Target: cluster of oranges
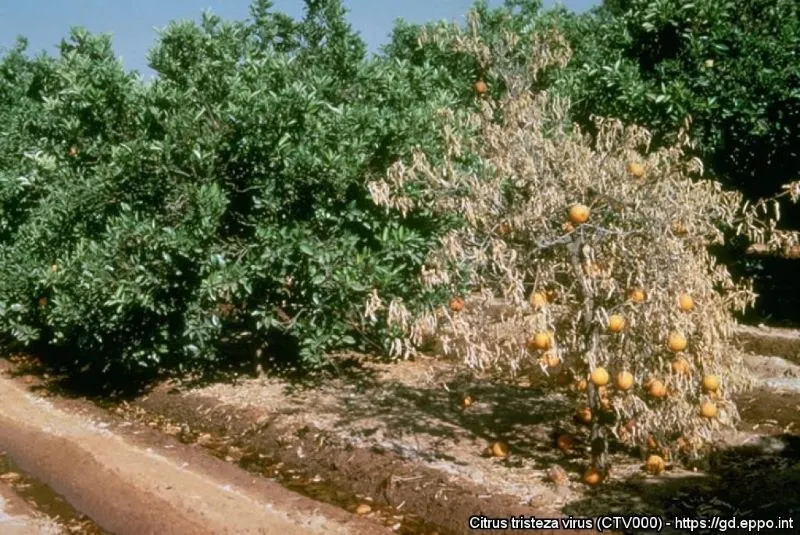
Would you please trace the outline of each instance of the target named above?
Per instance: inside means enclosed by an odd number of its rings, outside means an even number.
[[[680,354],[688,347],[688,340],[684,333],[678,330],[672,330],[666,337],[666,348],[676,356],[670,366],[675,375],[691,375],[691,363]],[[599,395],[601,410],[610,410],[607,388],[612,386],[612,376],[606,368],[598,366],[591,370],[587,379],[579,379],[575,386],[579,391],[586,390],[589,380],[596,387]],[[528,350],[542,354],[542,359],[549,367],[556,367],[561,360],[550,353],[554,343],[554,333],[547,331],[536,332],[527,342]],[[571,230],[587,222],[590,216],[590,208],[582,204],[575,204],[568,209],[568,221],[564,224],[565,230]],[[670,394],[665,381],[649,376],[642,384],[646,392],[654,399],[665,399]],[[627,370],[621,370],[614,378],[613,384],[619,392],[627,392],[634,388],[636,381],[633,374]],[[608,316],[606,325],[608,332],[615,334],[622,333],[628,324],[624,314],[615,313]],[[712,399],[718,395],[720,380],[716,375],[707,375],[702,378],[701,387]],[[666,468],[663,456],[653,454],[648,457],[645,467],[651,474],[659,474]],[[703,418],[712,419],[718,415],[718,408],[713,401],[707,399],[700,404],[699,413]],[[683,312],[691,312],[695,307],[694,299],[686,292],[677,297],[677,306]],[[543,292],[533,292],[530,298],[530,304],[534,310],[540,310],[548,304],[547,294]],[[603,478],[602,473],[593,466],[583,476],[584,483],[592,486],[600,483]],[[634,304],[644,303],[648,298],[643,288],[633,288],[628,295],[628,300]],[[593,420],[591,408],[585,406],[578,409],[575,416],[580,423],[588,424]],[[568,435],[560,435],[555,445],[565,453],[573,448],[573,439]],[[633,163],[628,166],[629,173],[638,178],[644,176],[644,166]]]
[[[614,388],[622,394],[633,390],[637,380],[629,370],[621,370],[614,377],[605,367],[595,366],[585,379],[579,379],[575,386],[580,391],[586,390],[589,380],[596,388],[600,399],[600,411],[611,411],[611,405],[608,395],[608,388]],[[530,352],[539,354],[541,363],[546,367],[555,368],[561,364],[561,359],[553,350],[556,341],[553,332],[543,330],[534,333],[527,341],[527,347]],[[684,333],[678,330],[673,330],[667,334],[665,342],[666,348],[675,355],[670,367],[675,375],[690,376],[692,368],[690,362],[681,354],[688,346],[688,340]],[[699,413],[703,418],[712,419],[718,415],[718,408],[711,399],[717,397],[720,384],[719,378],[714,375],[706,375],[701,382],[702,389],[710,396],[700,404]],[[567,220],[563,226],[564,230],[571,231],[590,220],[591,208],[583,204],[574,204],[567,210]],[[642,382],[643,389],[652,399],[664,399],[670,394],[665,381],[654,377],[649,377]],[[528,300],[533,311],[540,311],[555,299],[554,291],[534,291]],[[608,315],[606,326],[608,333],[619,334],[625,331],[628,321],[621,312]],[[648,457],[645,467],[650,473],[659,474],[665,469],[665,462],[662,456],[653,454]],[[596,485],[603,481],[603,472],[592,466],[583,476],[583,482],[589,485]],[[694,299],[686,292],[677,297],[677,306],[683,312],[691,312],[695,307]],[[635,305],[643,303],[649,298],[644,288],[632,288],[628,295],[628,300]],[[567,452],[574,448],[574,440],[568,435],[560,435],[555,443],[559,450]],[[580,423],[589,424],[593,418],[591,407],[584,406],[577,410],[575,417]],[[627,171],[637,179],[645,175],[644,165],[634,162],[627,165]],[[450,301],[450,308],[455,314],[464,309],[465,305],[463,298],[455,297]],[[490,455],[496,457],[505,457],[508,451],[493,445]],[[475,84],[475,92],[482,96],[488,89],[483,81]],[[503,223],[503,234],[508,232],[507,224]]]
[[[550,353],[554,343],[554,334],[548,331],[541,331],[535,333],[528,341],[527,346],[530,351],[542,353],[542,361],[551,367],[556,367],[560,362],[560,358]],[[684,334],[679,331],[672,331],[667,335],[666,346],[672,352],[678,354],[687,348],[688,342]],[[664,381],[650,377],[642,385],[652,397],[658,399],[667,397],[668,391]],[[596,387],[605,388],[611,381],[611,374],[603,367],[595,367],[588,377]],[[619,391],[624,392],[631,390],[635,382],[633,374],[624,369],[615,376],[615,385]],[[608,317],[607,328],[610,333],[621,333],[626,327],[626,318],[620,314],[613,314]],[[691,366],[685,357],[679,355],[671,362],[672,370],[678,375],[688,375],[691,371]],[[682,311],[688,312],[694,309],[694,299],[689,294],[681,294],[678,298],[678,306]],[[710,374],[703,379],[703,388],[709,393],[717,392],[720,379]],[[544,292],[534,292],[529,300],[536,311],[549,302]],[[716,408],[712,402],[704,402],[700,411],[704,417],[711,418],[716,417]],[[634,289],[630,295],[631,302],[642,303],[647,297],[642,289]],[[579,380],[577,390],[585,390],[586,380]]]

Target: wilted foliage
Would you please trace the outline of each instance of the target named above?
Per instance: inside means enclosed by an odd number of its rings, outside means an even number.
[[[728,271],[709,254],[708,246],[724,240],[724,229],[735,228],[759,241],[788,239],[772,227],[764,229],[738,193],[723,191],[717,182],[692,180],[689,175],[702,173],[702,163],[683,154],[689,140],[684,130],[674,146],[650,152],[650,134],[644,129],[597,117],[594,142],[567,124],[569,104],[545,92],[531,93],[525,89],[542,69],[566,62],[568,50],[559,38],[531,41],[526,69],[505,69],[503,46],[482,41],[479,21],[474,12],[468,30],[461,34],[442,31],[422,37],[476,56],[494,79],[502,80],[510,90],[498,101],[484,95],[476,112],[441,111],[447,147],[446,161],[435,165],[419,152],[410,164],[396,163],[383,179],[370,185],[375,202],[404,214],[417,210],[463,214],[465,225],[446,234],[420,274],[426,286],[450,285],[456,268],[468,271],[474,294],[466,300],[415,318],[398,311],[407,336],[396,345],[410,351],[427,339],[439,340],[442,354],[458,357],[471,367],[512,371],[539,369],[539,374],[554,375],[563,386],[596,374],[587,386],[595,461],[602,467],[606,428],[622,441],[643,444],[653,434],[664,447],[694,452],[715,426],[732,426],[739,417],[729,395],[748,384],[739,354],[731,344],[732,310],[745,308],[755,297],[746,285],[734,283]],[[632,373],[633,388],[615,387],[615,377],[622,372]],[[703,387],[704,377],[718,377],[720,388]],[[455,133],[476,128],[480,134],[465,139]]]

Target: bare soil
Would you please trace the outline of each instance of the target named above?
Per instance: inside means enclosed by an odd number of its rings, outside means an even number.
[[[285,534],[330,533],[368,535],[390,532],[385,528],[330,505],[314,501],[292,492],[265,478],[257,478],[198,449],[184,446],[173,438],[143,426],[124,421],[85,401],[56,399],[49,400],[26,391],[37,383],[26,378],[16,382],[0,377],[0,448],[27,473],[33,474],[101,527],[104,533],[139,535],[150,533],[185,535],[250,534]]]
[[[162,384],[143,397],[107,408],[128,424],[160,430],[199,455],[202,451],[313,499],[355,511],[369,504],[365,519],[400,533],[471,533],[466,522],[475,514],[497,519],[523,515],[550,518],[563,516],[592,517],[613,513],[662,515],[666,518],[719,516],[757,519],[800,518],[800,486],[800,367],[783,359],[751,356],[747,360],[760,386],[736,399],[743,419],[737,432],[720,434],[708,463],[688,468],[669,464],[666,473],[653,477],[642,470],[642,452],[612,451],[613,470],[602,486],[590,490],[579,481],[588,461],[585,429],[570,421],[573,405],[564,392],[524,378],[512,383],[476,376],[437,358],[382,365],[352,354],[339,359],[340,373],[302,384],[274,377],[243,378],[206,385],[175,382]],[[554,447],[555,436],[565,431],[577,438],[576,450],[565,454]],[[486,446],[498,440],[510,445],[508,458],[485,457]],[[468,393],[475,402],[465,410],[460,402]],[[567,476],[554,483],[554,469]],[[124,432],[124,425],[114,424],[114,432]],[[664,533],[684,532],[667,528]]]
[[[453,365],[434,359],[387,365],[343,360],[343,374],[304,388],[275,378],[259,378],[199,387],[165,385],[119,412],[146,411],[140,417],[162,419],[162,425],[186,424],[208,442],[252,452],[264,452],[308,477],[322,478],[330,487],[351,489],[375,503],[422,518],[443,533],[468,533],[467,518],[478,513],[494,518],[521,515],[543,517],[642,513],[692,517],[717,515],[762,518],[792,515],[800,521],[800,495],[783,490],[800,487],[800,390],[778,390],[761,386],[738,399],[744,422],[736,433],[721,434],[709,463],[691,470],[672,466],[658,478],[643,473],[641,459],[621,451],[613,453],[613,473],[601,488],[589,489],[579,482],[588,458],[585,443],[568,455],[554,448],[554,437],[565,431],[582,438],[586,431],[570,423],[556,427],[553,422],[569,422],[573,404],[553,389],[521,380],[518,384],[498,383],[454,371]],[[798,368],[786,362],[757,360],[764,377],[797,375]],[[510,445],[510,455],[505,460],[483,456],[486,446],[499,439]],[[548,474],[557,466],[563,468],[569,480],[556,484]],[[466,393],[476,400],[466,411],[460,403]]]

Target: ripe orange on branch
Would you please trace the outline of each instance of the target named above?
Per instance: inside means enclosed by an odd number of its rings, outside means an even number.
[[[715,375],[707,375],[703,378],[702,382],[704,390],[711,392],[715,392],[719,388],[720,382],[719,378]]]
[[[662,381],[658,380],[653,380],[650,384],[648,388],[650,395],[656,398],[661,398],[666,397],[667,393],[666,387]]]
[[[544,357],[545,362],[548,367],[553,368],[557,367],[561,362],[561,360],[559,356],[555,354],[551,353],[547,353]]]
[[[564,452],[567,452],[572,450],[574,446],[574,442],[571,436],[567,434],[563,434],[558,437],[556,442],[557,448]]]
[[[642,289],[636,288],[631,291],[629,297],[630,300],[635,303],[640,303],[644,302],[646,298],[646,294]]]
[[[688,294],[681,294],[678,299],[679,307],[682,311],[687,312],[691,311],[694,307],[694,302],[692,297]]]
[[[715,418],[717,416],[718,412],[717,406],[712,402],[706,401],[701,404],[700,409],[700,413],[704,418],[711,419]]]
[[[589,219],[590,213],[590,209],[586,206],[581,204],[577,204],[570,207],[568,214],[569,220],[572,224],[577,225],[584,223]]]
[[[546,294],[542,292],[533,292],[530,297],[529,301],[531,305],[534,310],[538,310],[542,308],[547,305],[548,301]]]
[[[552,346],[553,341],[551,333],[542,331],[535,333],[533,337],[528,341],[528,348],[533,350],[537,350],[544,351],[549,350]]]
[[[637,178],[643,177],[645,173],[645,168],[641,163],[635,162],[630,162],[627,166],[627,171],[633,176]]]
[[[674,331],[669,334],[667,341],[667,344],[669,349],[674,352],[679,352],[684,350],[687,346],[687,341],[684,335],[678,331]]]
[[[588,407],[581,407],[576,413],[576,417],[578,421],[584,424],[589,424],[592,419],[592,410]]]
[[[605,368],[601,367],[596,367],[591,373],[590,377],[593,383],[597,386],[601,387],[607,385],[609,381],[609,373]]]
[[[616,383],[618,388],[623,391],[627,391],[632,387],[634,382],[634,378],[632,374],[627,371],[623,371],[618,374],[616,379]]]
[[[608,325],[608,329],[613,333],[617,333],[621,332],[624,328],[626,323],[624,317],[615,313],[614,315],[609,316]]]
[[[450,302],[450,307],[453,312],[459,312],[464,309],[465,303],[463,299],[459,297],[453,297]]]
[[[474,83],[474,88],[475,92],[479,95],[483,95],[488,92],[488,85],[483,80],[479,80]]]

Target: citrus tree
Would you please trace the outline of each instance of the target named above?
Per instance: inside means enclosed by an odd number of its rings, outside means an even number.
[[[758,219],[757,209],[743,207],[740,194],[723,191],[717,182],[692,180],[689,175],[702,173],[702,163],[683,154],[689,140],[683,131],[676,145],[651,151],[648,131],[610,119],[595,118],[596,135],[590,138],[568,123],[569,103],[545,92],[533,93],[529,89],[542,69],[566,65],[570,50],[559,34],[533,33],[526,42],[510,31],[500,40],[484,41],[479,15],[472,11],[466,29],[445,25],[425,31],[420,42],[472,55],[490,75],[508,89],[497,101],[486,93],[477,95],[478,111],[443,110],[440,117],[448,144],[445,161],[433,163],[420,152],[409,162],[397,162],[384,178],[369,185],[375,203],[406,215],[418,210],[463,214],[464,225],[446,234],[419,274],[425,286],[455,288],[455,283],[466,283],[473,291],[422,315],[412,315],[399,303],[374,292],[367,304],[366,316],[383,307],[390,309],[389,321],[404,327],[405,337],[395,342],[411,351],[431,339],[439,340],[439,350],[475,368],[511,372],[534,368],[575,393],[575,417],[588,426],[593,459],[585,480],[592,485],[605,477],[608,442],[612,439],[659,452],[651,463],[656,471],[671,454],[699,456],[715,428],[735,425],[738,415],[730,394],[748,385],[739,354],[731,344],[732,310],[745,308],[755,297],[748,286],[735,283],[726,269],[708,253],[709,245],[723,241],[724,229],[734,228],[758,241],[793,240]],[[522,46],[529,60],[523,70],[503,51]],[[478,132],[469,138],[457,134],[466,130]]]
[[[797,155],[800,96],[798,89],[800,66],[796,59],[800,46],[800,9],[794,0],[699,0],[691,2],[676,0],[608,0],[590,12],[578,15],[564,13],[557,23],[576,50],[571,66],[552,79],[559,90],[574,98],[573,117],[578,122],[590,127],[591,115],[600,113],[645,126],[653,132],[655,145],[672,144],[687,114],[693,118],[692,137],[695,143],[693,151],[719,179],[742,190],[750,198],[768,197],[780,191],[781,185],[796,178],[800,172]],[[783,221],[797,225],[797,213]],[[790,214],[796,207],[784,204]]]
[[[442,299],[416,282],[416,273],[439,235],[457,220],[419,211],[412,220],[381,211],[369,200],[366,182],[383,172],[391,162],[421,145],[434,160],[444,149],[432,111],[471,103],[472,91],[458,95],[434,65],[392,58],[366,58],[366,46],[349,25],[339,0],[308,0],[304,16],[297,20],[274,11],[269,0],[254,1],[248,21],[228,21],[207,12],[198,22],[175,22],[162,31],[148,58],[158,77],[148,84],[124,68],[114,55],[110,37],[75,29],[61,44],[59,56],[26,56],[24,40],[0,58],[0,322],[0,341],[41,350],[63,364],[104,372],[114,369],[127,381],[131,371],[184,370],[217,365],[237,356],[228,345],[234,341],[251,358],[261,349],[307,367],[323,366],[328,351],[347,348],[385,352],[384,341],[392,335],[383,324],[369,324],[360,319],[361,304],[373,286],[415,309]]]

